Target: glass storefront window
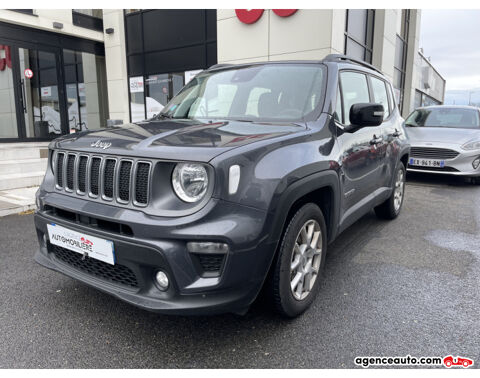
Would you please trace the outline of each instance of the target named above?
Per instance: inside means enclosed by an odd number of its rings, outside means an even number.
[[[68,116],[70,132],[82,131],[89,129],[98,129],[106,126],[106,121],[108,117],[108,105],[105,97],[106,89],[106,79],[104,58],[88,53],[69,50],[64,50],[64,61]]]
[[[131,121],[136,122],[151,118],[161,112],[165,106],[183,87],[187,83],[203,70],[194,70],[192,71],[149,75],[144,78],[143,76],[129,77]]]
[[[4,45],[0,45],[0,138],[14,138],[18,137],[15,101],[14,89],[12,71],[11,54],[11,50],[10,46]]]
[[[371,63],[372,58],[373,38],[374,16],[374,10],[364,9],[348,9],[346,12],[345,48],[345,54],[364,61]]]
[[[5,40],[0,40],[0,140],[49,140],[73,131],[105,127],[109,116],[105,62],[100,43],[58,34],[54,39],[52,34],[38,29],[20,28],[19,40],[7,46]],[[16,28],[5,25],[6,35],[14,35]],[[83,52],[63,49],[63,45],[79,47]],[[44,39],[47,43],[41,43]]]
[[[422,106],[422,93],[417,90],[415,91],[414,106],[415,109]]]
[[[102,9],[73,9],[73,11],[79,13],[89,16],[97,18],[103,18],[103,14]]]
[[[132,122],[137,122],[145,119],[145,107],[144,86],[144,82],[143,77],[139,76],[140,77],[132,77],[129,79],[130,95],[130,104],[131,118]]]
[[[166,104],[180,91],[184,84],[184,73],[171,73],[167,74],[151,75],[147,77],[145,81],[146,99],[146,113],[147,119],[152,117],[161,112]]]

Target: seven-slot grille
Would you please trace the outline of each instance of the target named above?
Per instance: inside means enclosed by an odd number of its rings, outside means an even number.
[[[81,195],[88,194],[92,197],[108,201],[116,200],[117,202],[125,205],[131,202],[137,206],[147,206],[149,199],[149,185],[152,163],[144,161],[135,162],[129,159],[85,155],[65,152],[58,152],[55,157],[54,171],[57,189]]]
[[[459,152],[449,149],[438,148],[424,147],[412,147],[410,155],[411,157],[420,158],[435,159],[439,159],[443,160],[452,159],[458,156]]]

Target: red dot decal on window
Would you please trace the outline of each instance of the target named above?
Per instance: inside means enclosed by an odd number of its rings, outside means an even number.
[[[248,24],[252,24],[259,20],[262,15],[264,11],[264,9],[235,9],[236,14],[239,20],[244,23]]]
[[[281,17],[288,17],[294,14],[298,9],[273,9],[273,12],[277,15]]]

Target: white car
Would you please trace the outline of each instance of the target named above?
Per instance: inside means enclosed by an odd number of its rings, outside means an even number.
[[[476,182],[480,184],[480,108],[468,106],[430,106],[416,109],[406,118],[405,125],[411,145],[411,151],[407,169],[411,171],[472,177]]]

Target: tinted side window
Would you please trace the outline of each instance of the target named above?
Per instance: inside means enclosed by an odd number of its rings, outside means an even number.
[[[384,119],[388,118],[390,114],[389,107],[388,97],[387,93],[386,84],[384,81],[372,76],[371,77],[371,81],[373,94],[373,98],[374,102],[383,105],[384,109]]]
[[[343,72],[340,74],[341,80],[342,91],[345,115],[344,120],[344,124],[349,125],[350,123],[349,115],[351,106],[358,103],[369,103],[370,101],[368,88],[367,79],[366,75],[360,73],[352,72]]]

